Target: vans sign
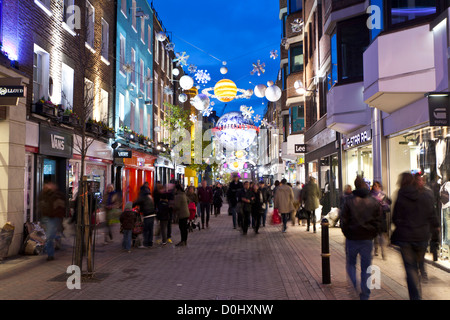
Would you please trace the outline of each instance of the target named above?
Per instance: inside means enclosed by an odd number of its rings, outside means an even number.
[[[44,126],[40,126],[39,137],[39,150],[40,154],[48,155],[66,158],[72,158],[72,153],[73,137],[71,133],[55,128],[48,127]]]

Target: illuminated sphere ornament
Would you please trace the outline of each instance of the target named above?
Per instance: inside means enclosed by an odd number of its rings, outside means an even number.
[[[217,82],[214,88],[214,93],[216,97],[219,101],[225,102],[229,102],[233,100],[236,96],[237,92],[237,88],[236,84],[232,81],[227,79],[224,79]]]
[[[220,73],[223,74],[227,74],[228,73],[228,69],[224,66],[220,68]]]
[[[186,90],[186,93],[191,99],[195,97],[198,93],[198,89],[195,87],[190,88],[192,89]]]
[[[210,101],[209,97],[206,95],[201,93],[201,94],[196,95],[191,101],[191,103],[197,110],[202,111],[208,108],[209,107]]]
[[[161,32],[156,33],[156,39],[161,42],[165,40],[167,36],[166,35],[164,32],[160,31]]]
[[[182,103],[186,102],[188,98],[187,94],[183,93],[181,93],[178,97],[179,101]]]
[[[176,68],[175,67],[172,71],[172,73],[174,76],[178,76],[180,72],[180,70]]]
[[[194,84],[194,79],[187,75],[185,75],[181,77],[179,82],[182,89],[183,88],[184,90],[188,90],[192,88]]]
[[[215,128],[212,129],[215,137],[220,143],[224,147],[229,150],[243,150],[250,146],[255,141],[259,128],[253,125],[253,120],[244,118],[241,112],[230,112],[225,114],[219,119]]]
[[[267,87],[269,87],[275,84],[274,83],[272,80],[271,81],[270,79],[267,83]]]
[[[257,97],[262,98],[265,96],[266,86],[264,84],[260,84],[256,86],[255,85],[254,92],[254,93]]]
[[[265,92],[265,96],[269,101],[273,102],[278,101],[281,97],[282,93],[281,89],[277,86],[275,85],[271,85],[273,86],[268,87]]]

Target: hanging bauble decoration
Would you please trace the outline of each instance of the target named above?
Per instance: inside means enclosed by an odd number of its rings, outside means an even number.
[[[160,42],[164,41],[167,37],[165,33],[162,31],[160,31],[156,33],[156,40],[158,40]]]
[[[247,89],[245,92],[245,97],[248,98],[249,98],[253,95],[254,91],[251,89]]]
[[[220,68],[220,73],[224,75],[228,73],[228,69],[224,66]]]
[[[237,88],[236,84],[232,81],[227,79],[224,79],[217,82],[214,88],[214,93],[216,97],[219,101],[226,102],[232,101],[236,96],[237,92]]]
[[[180,93],[182,94],[179,94],[178,98],[181,103],[183,103],[187,101],[188,97],[185,93]]]
[[[198,94],[198,90],[197,88],[193,86],[191,89],[185,91],[187,92],[185,92],[191,99],[193,98]]]
[[[214,135],[219,141],[222,146],[229,150],[243,150],[250,146],[254,141],[256,139],[259,128],[254,125],[252,119],[246,119],[241,112],[231,112],[223,115],[218,121],[216,126],[213,130]]]
[[[272,80],[271,81],[270,79],[267,83],[267,87],[269,87],[275,84],[274,83]]]
[[[269,101],[273,102],[278,101],[281,97],[282,93],[281,89],[277,86],[275,85],[271,85],[273,86],[268,87],[265,92],[265,96]]]
[[[191,89],[192,88],[194,84],[194,79],[187,75],[185,75],[181,77],[179,82],[182,89],[187,90]]]
[[[172,71],[172,73],[174,76],[178,76],[180,74],[180,70],[178,68],[174,68]]]
[[[197,110],[202,111],[208,108],[209,107],[210,101],[209,97],[206,95],[201,93],[201,94],[196,95],[191,101],[191,103]]]
[[[254,93],[257,97],[262,98],[265,96],[266,86],[264,84],[260,84],[256,86],[255,85],[254,92]]]

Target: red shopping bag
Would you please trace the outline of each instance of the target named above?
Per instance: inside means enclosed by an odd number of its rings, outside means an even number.
[[[277,225],[275,224],[280,224],[281,222],[281,217],[279,213],[278,209],[274,209],[272,217],[272,224]]]

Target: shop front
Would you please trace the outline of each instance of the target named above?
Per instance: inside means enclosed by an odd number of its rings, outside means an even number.
[[[160,156],[158,156],[155,164],[156,170],[156,181],[158,181],[165,185],[167,184],[174,179],[175,179],[175,175],[174,168],[172,161],[164,157]]]
[[[357,176],[363,177],[370,187],[373,183],[373,166],[372,143],[372,131],[369,125],[354,132],[344,135],[342,139],[343,155],[343,164],[342,169],[343,185],[350,185],[354,189],[354,182]]]

